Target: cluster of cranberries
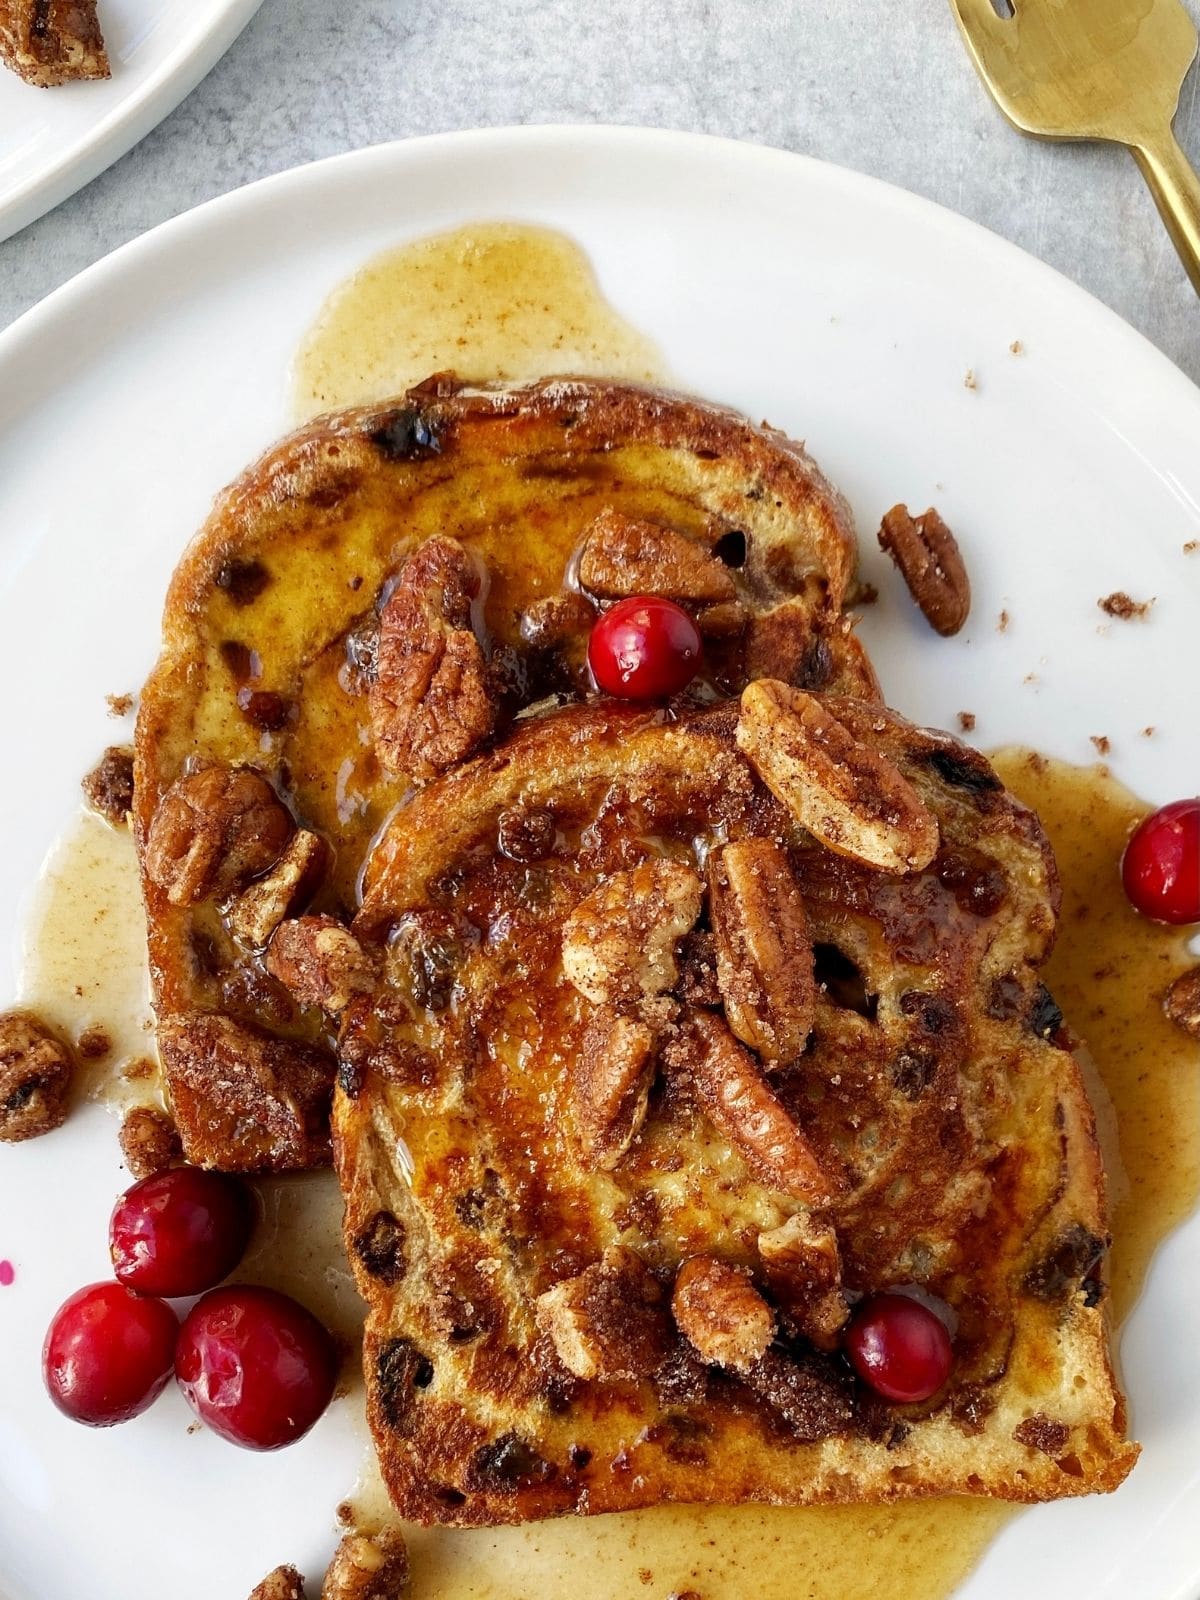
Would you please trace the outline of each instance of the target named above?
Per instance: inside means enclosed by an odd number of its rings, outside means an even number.
[[[71,1295],[54,1316],[43,1348],[43,1373],[51,1399],[67,1416],[93,1427],[129,1420],[149,1407],[174,1375],[186,1399],[203,1422],[230,1441],[250,1449],[271,1450],[292,1443],[309,1430],[330,1402],[338,1362],[330,1334],[303,1306],[284,1294],[248,1284],[213,1288],[241,1261],[254,1225],[254,1204],[248,1189],[234,1177],[183,1166],[138,1181],[117,1201],[110,1223],[110,1250],[116,1281],[95,1283]],[[181,1323],[167,1300],[201,1295]]]

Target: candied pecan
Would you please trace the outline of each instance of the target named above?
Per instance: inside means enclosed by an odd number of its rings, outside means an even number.
[[[598,1262],[574,1277],[563,1280],[537,1298],[535,1313],[538,1326],[550,1339],[561,1362],[575,1376],[582,1379],[637,1379],[651,1375],[666,1358],[671,1342],[663,1288],[638,1255],[624,1246],[610,1246]]]
[[[671,988],[677,979],[676,944],[694,925],[700,913],[702,885],[693,868],[665,858],[655,858],[630,870],[615,872],[577,906],[564,925],[562,948],[565,975],[585,997],[599,1004],[649,998]]]
[[[766,785],[800,823],[831,851],[882,870],[902,874],[922,870],[933,859],[939,844],[938,822],[891,760],[859,740],[818,699],[774,680],[764,679],[749,684],[743,692],[736,741]]]
[[[324,1579],[320,1600],[400,1600],[408,1585],[409,1561],[405,1539],[400,1529],[388,1527],[370,1536],[358,1532],[346,1534],[340,1542]]]
[[[675,1323],[688,1341],[705,1361],[745,1374],[764,1355],[775,1333],[775,1316],[768,1304],[751,1282],[747,1271],[706,1255],[694,1255],[682,1263],[676,1276],[671,1303]]]
[[[621,1160],[646,1118],[655,1047],[654,1034],[646,1023],[605,1008],[599,1011],[589,1024],[570,1085],[577,1132],[587,1166],[607,1170],[614,1168]]]
[[[1013,1431],[1013,1439],[1030,1448],[1054,1457],[1062,1452],[1070,1437],[1070,1429],[1065,1423],[1052,1419],[1043,1413],[1035,1413],[1020,1423]]]
[[[735,1035],[772,1065],[786,1064],[801,1054],[813,1023],[816,999],[812,943],[802,900],[785,851],[769,839],[751,839],[729,844],[711,854],[707,864],[710,912],[715,937],[718,981],[730,1027]]]
[[[587,530],[579,564],[579,581],[584,589],[606,600],[651,594],[682,601],[711,605],[735,600],[736,586],[727,568],[700,543],[666,526],[630,517],[608,507],[596,517]]]
[[[670,1070],[689,1079],[714,1126],[737,1148],[758,1180],[789,1194],[811,1201],[827,1199],[831,1184],[804,1135],[768,1086],[758,1061],[735,1039],[723,1021],[707,1012],[696,1012],[681,1025],[679,1033],[663,1049],[662,1058]]]
[[[479,590],[479,576],[464,548],[452,539],[437,536],[425,542],[402,566],[394,589],[381,614],[375,679],[368,693],[378,755],[387,768],[426,781],[471,754],[492,733],[496,715],[488,689],[487,668],[482,648],[472,628],[471,602]]]
[[[558,594],[545,597],[532,603],[521,616],[520,631],[524,643],[540,649],[550,649],[561,645],[581,635],[587,635],[596,620],[596,608],[585,596],[573,591],[564,591]]]
[[[329,848],[319,836],[299,828],[272,869],[254,881],[233,900],[226,911],[229,930],[245,944],[260,948],[266,945],[281,922],[308,901],[316,891],[329,859]]]
[[[316,1007],[335,1017],[345,1010],[354,996],[372,991],[377,977],[372,960],[352,932],[334,918],[326,915],[310,915],[283,921],[272,937],[264,957],[268,972],[282,983],[301,1005]]]
[[[129,747],[109,746],[97,766],[84,777],[81,786],[86,803],[115,827],[126,826],[133,803],[133,752]]]
[[[254,768],[213,766],[177,779],[161,799],[149,827],[143,864],[148,879],[163,890],[172,905],[185,905],[228,894],[275,863],[292,835],[294,823],[267,780]]]
[[[282,1565],[270,1572],[255,1588],[249,1596],[249,1600],[305,1600],[305,1586],[303,1576],[291,1565]]]
[[[801,1443],[811,1443],[847,1432],[853,1420],[854,1409],[850,1396],[828,1364],[828,1358],[795,1353],[787,1355],[773,1348],[766,1351],[745,1375],[745,1381],[771,1409],[793,1437]]]
[[[932,627],[942,636],[951,636],[959,631],[967,619],[971,599],[969,579],[955,537],[936,510],[931,508],[914,519],[904,505],[895,505],[884,515],[878,536],[880,546],[890,556],[900,572],[912,597]]]
[[[68,1097],[74,1065],[66,1045],[33,1012],[17,1009],[0,1014],[0,1141],[18,1142],[48,1133],[63,1124],[68,1111]]]
[[[766,1282],[801,1334],[821,1348],[835,1348],[838,1334],[848,1318],[848,1307],[843,1293],[840,1256],[835,1231],[827,1222],[801,1211],[776,1228],[759,1233],[757,1244]]]
[[[162,1018],[158,1030],[159,1050],[171,1085],[173,1108],[183,1141],[185,1157],[194,1164],[209,1165],[217,1158],[232,1171],[287,1170],[317,1165],[329,1159],[328,1116],[335,1064],[325,1051],[290,1040],[274,1038],[218,1013],[191,1013]]]
[[[126,1112],[119,1131],[119,1142],[126,1167],[135,1179],[142,1179],[170,1167],[182,1154],[182,1145],[173,1121],[163,1111],[150,1107],[135,1107]]]
[[[1200,1038],[1200,965],[1179,975],[1170,985],[1163,996],[1163,1009],[1168,1019],[1194,1037]]]

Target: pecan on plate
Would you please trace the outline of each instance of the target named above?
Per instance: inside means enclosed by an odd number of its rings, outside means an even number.
[[[400,1600],[407,1589],[409,1577],[409,1558],[405,1538],[399,1528],[385,1528],[372,1535],[356,1532],[346,1534],[340,1542],[324,1579],[320,1600]]]
[[[230,931],[246,945],[261,948],[266,945],[281,922],[307,902],[316,891],[329,859],[328,848],[320,836],[299,828],[272,868],[242,891],[227,908],[227,920]]]
[[[697,1255],[685,1260],[678,1270],[670,1305],[678,1328],[705,1361],[741,1373],[747,1373],[768,1349],[775,1332],[775,1318],[772,1309],[751,1282],[747,1271],[706,1255]]]
[[[655,1054],[655,1039],[648,1024],[605,1007],[598,1011],[589,1024],[570,1085],[577,1134],[587,1166],[608,1171],[617,1166],[645,1121]]]
[[[82,780],[81,788],[87,805],[115,827],[126,827],[133,802],[133,751],[127,747],[109,746],[98,763]]]
[[[734,1037],[723,1020],[707,1012],[696,1012],[681,1023],[678,1032],[661,1051],[667,1069],[690,1081],[712,1124],[737,1148],[756,1179],[781,1191],[812,1202],[828,1199],[832,1185],[805,1136],[768,1085],[759,1062]]]
[[[255,1588],[249,1596],[249,1600],[306,1600],[304,1579],[297,1569],[289,1565],[281,1565],[270,1572]]]
[[[74,1065],[70,1052],[50,1028],[31,1012],[18,1009],[0,1014],[0,1141],[19,1142],[48,1133],[61,1125],[67,1116],[69,1092]]]
[[[666,858],[655,858],[629,870],[615,872],[581,902],[565,921],[562,942],[563,967],[567,977],[586,998],[599,1005],[648,999],[671,988],[678,979],[676,945],[692,929],[700,914],[702,882],[693,868]]]
[[[937,820],[894,764],[878,751],[859,741],[820,700],[770,678],[749,684],[743,692],[736,737],[738,745],[765,784],[805,829],[830,850],[881,870],[901,874],[922,870],[934,857],[940,840]]]
[[[885,513],[878,535],[879,544],[897,566],[913,599],[935,631],[944,636],[954,635],[963,627],[969,613],[971,597],[969,579],[955,537],[938,512],[932,507],[914,519],[903,504],[898,504]]]
[[[371,992],[377,978],[372,960],[352,932],[332,916],[310,915],[281,922],[267,947],[265,962],[268,972],[284,985],[300,1005],[319,1008],[334,1017],[346,1009],[355,995]]]
[[[173,905],[188,905],[229,894],[276,862],[293,833],[293,821],[266,778],[252,767],[211,766],[176,780],[161,798],[148,830],[144,862],[145,873]]]
[[[549,1337],[561,1362],[574,1376],[584,1379],[639,1379],[655,1371],[670,1349],[670,1329],[662,1286],[635,1252],[623,1246],[610,1246],[600,1260],[576,1276],[562,1281],[537,1298],[535,1313],[539,1329]]]
[[[182,1149],[180,1138],[173,1122],[165,1113],[155,1108],[142,1106],[130,1109],[124,1116],[119,1133],[119,1142],[126,1167],[132,1176],[139,1180],[167,1169],[180,1157]]]
[[[370,688],[369,702],[378,755],[388,769],[425,781],[471,755],[493,731],[495,718],[484,653],[472,627],[471,602],[479,593],[480,577],[465,549],[454,539],[439,537],[428,539],[405,562],[381,615],[375,679]]]
[[[1170,984],[1163,997],[1163,1009],[1167,1018],[1195,1038],[1200,1038],[1200,965],[1181,974]]]
[[[774,841],[758,838],[728,844],[710,855],[707,864],[710,912],[715,938],[718,981],[729,1025],[736,1036],[772,1065],[787,1064],[802,1052],[813,1023],[816,997],[812,945],[803,903],[786,852]]]
[[[737,589],[728,568],[699,542],[661,524],[629,517],[608,507],[597,516],[587,530],[579,562],[579,582],[584,589],[604,600],[652,594],[708,607],[735,601]]]
[[[848,1318],[848,1307],[842,1289],[841,1261],[836,1236],[831,1224],[802,1211],[775,1228],[759,1233],[758,1252],[767,1284],[801,1333],[819,1347],[830,1349],[836,1347],[838,1333]]]

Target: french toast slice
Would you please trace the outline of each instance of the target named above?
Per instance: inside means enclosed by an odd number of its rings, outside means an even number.
[[[706,668],[687,702],[736,692],[748,678],[768,674],[811,687],[874,695],[876,680],[842,610],[856,557],[849,510],[800,446],[729,411],[689,398],[592,380],[552,379],[517,388],[471,389],[441,376],[388,406],[323,417],[282,442],[227,490],[177,568],[165,606],[162,655],[142,695],[137,724],[134,823],[142,869],[160,1053],[188,1161],[233,1170],[289,1170],[326,1162],[333,1059],[320,1011],[296,1004],[263,956],[277,922],[298,908],[347,920],[370,843],[410,786],[496,740],[531,707],[587,697],[586,639],[600,608],[626,593],[665,593],[687,607],[704,637]]]
[[[0,0],[0,59],[34,87],[51,87],[78,80],[108,78],[111,73],[97,12],[97,0]]]
[[[504,743],[428,784],[390,818],[369,858],[353,936],[321,953],[319,918],[295,921],[290,977],[337,1019],[339,1076],[333,1120],[348,1252],[369,1311],[365,1347],[369,1418],[385,1481],[399,1514],[419,1522],[480,1525],[681,1501],[817,1503],[962,1492],[1028,1502],[1115,1488],[1137,1459],[1108,1355],[1103,1306],[1104,1183],[1091,1106],[1038,969],[1054,939],[1059,893],[1053,857],[1039,825],[976,752],[870,703],[761,681],[730,702],[677,715],[584,704],[520,723]],[[951,1378],[924,1404],[891,1405],[864,1386],[839,1351],[845,1321],[860,1297],[887,1288],[937,1300],[954,1334]]]

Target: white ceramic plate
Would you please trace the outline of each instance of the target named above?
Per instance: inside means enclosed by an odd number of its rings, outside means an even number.
[[[583,243],[616,307],[658,340],[679,381],[801,435],[846,491],[867,534],[893,500],[938,504],[965,544],[976,596],[971,624],[955,641],[936,641],[886,574],[865,632],[893,704],[933,724],[973,709],[982,746],[1020,739],[1079,762],[1093,757],[1089,734],[1109,735],[1117,774],[1157,801],[1195,792],[1200,771],[1200,558],[1180,551],[1200,530],[1200,393],[1136,334],[1048,268],[955,216],[863,177],[786,154],[693,137],[623,130],[526,129],[444,137],[361,152],[273,178],[171,222],[85,273],[0,336],[0,648],[4,766],[0,904],[14,961],[19,925],[40,860],[74,805],[79,776],[113,732],[101,696],[138,685],[155,655],[160,603],[173,564],[219,488],[282,430],[286,366],[325,293],[374,251],[412,236],[479,218],[504,217],[559,226]],[[113,1129],[93,1106],[47,1141],[0,1151],[0,1254],[18,1262],[18,1282],[0,1295],[0,1568],[13,1600],[59,1600],[85,1583],[91,1600],[242,1596],[279,1559],[319,1572],[332,1544],[331,1510],[356,1472],[358,1437],[338,1406],[301,1445],[274,1458],[240,1454],[206,1433],[187,1435],[184,1405],[173,1393],[130,1428],[90,1433],[58,1417],[40,1392],[37,1351],[49,1314],[69,1290],[105,1272],[104,1219],[120,1180]],[[1037,1508],[1006,1529],[965,1588],[970,1600],[1053,1593],[1061,1600],[1192,1600],[1200,1586],[1200,1219],[1163,1248],[1122,1346],[1143,1461],[1116,1497]],[[1159,597],[1150,623],[1102,626],[1096,598],[1118,588]]]
[[[112,70],[111,79],[42,89],[30,85],[0,66],[0,241],[34,221],[91,180],[138,142],[177,106],[224,53],[261,4],[261,0],[104,0],[99,10]]]

